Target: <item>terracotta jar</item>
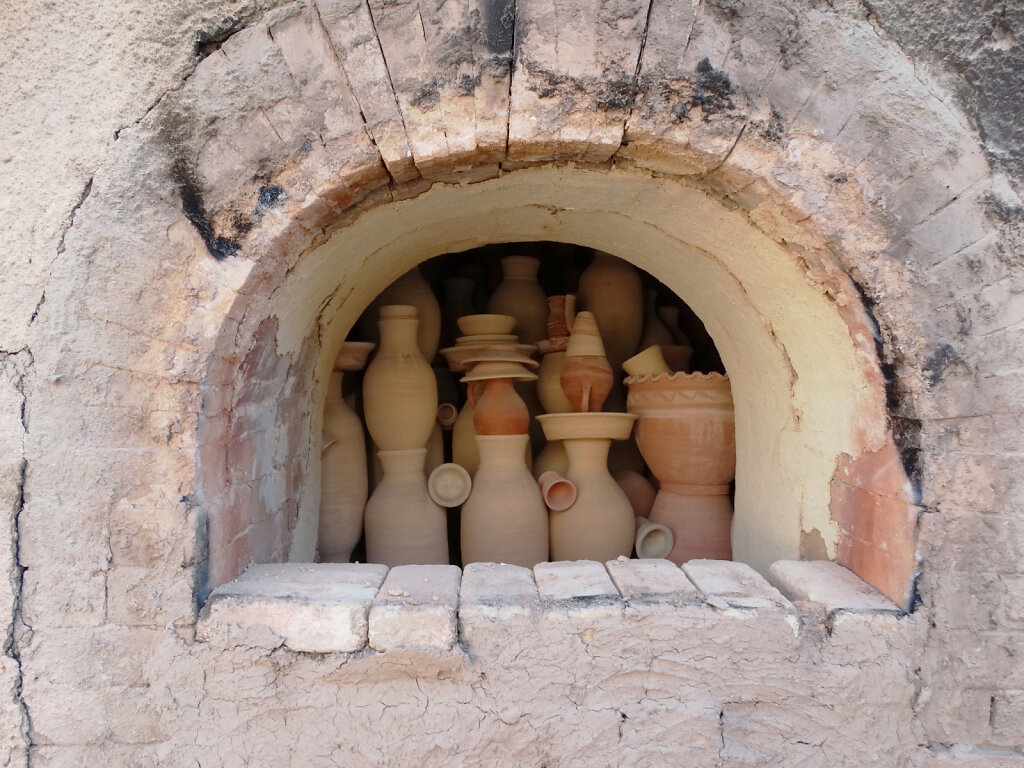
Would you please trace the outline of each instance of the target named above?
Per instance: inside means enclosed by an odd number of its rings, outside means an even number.
[[[659,317],[657,311],[657,290],[648,290],[645,295],[645,302],[644,329],[638,349],[644,349],[657,345],[671,345],[676,343],[675,339]]]
[[[732,507],[729,495],[729,484],[735,476],[735,432],[733,404],[728,376],[720,374],[676,374],[651,377],[629,378],[628,409],[639,417],[636,430],[636,440],[646,462],[660,482],[660,488],[651,511],[650,520],[670,527],[676,542],[668,558],[678,564],[697,558],[731,559],[731,531]]]
[[[524,435],[481,435],[476,438],[480,455],[480,465],[474,478],[472,492],[462,508],[461,539],[463,565],[473,562],[499,562],[531,567],[548,559],[548,527],[547,512],[537,482],[528,471],[524,458],[529,436]]]
[[[635,516],[648,518],[656,497],[657,491],[649,480],[640,473],[631,470],[612,473],[614,478],[629,500],[634,511]]]
[[[416,331],[418,324],[416,307],[406,305],[387,305],[380,308],[380,322],[381,346],[365,372],[363,387],[364,415],[367,428],[378,449],[390,451],[425,448],[436,423],[437,389],[433,372],[417,346]]]
[[[361,369],[374,345],[370,343],[345,342],[335,364],[336,371],[332,372],[324,409],[321,457],[321,491],[317,545],[321,562],[348,562],[352,551],[361,536],[363,527],[363,514],[368,492],[367,465],[362,422],[341,396],[344,371]]]
[[[596,412],[600,410],[612,386],[613,378],[612,369],[605,355],[601,337],[593,313],[582,312],[577,315],[567,347],[560,380],[563,391],[575,412]]]
[[[381,307],[389,305],[410,305],[416,307],[419,324],[417,331],[417,344],[423,356],[428,362],[432,362],[438,348],[441,330],[441,311],[439,303],[430,285],[422,275],[416,266],[397,280],[382,292],[376,303]]]
[[[642,279],[636,268],[630,263],[605,252],[596,251],[594,259],[581,276],[578,295],[580,306],[594,314],[603,340],[608,360],[615,371],[619,370],[623,362],[637,351],[643,329],[644,312]]]
[[[424,472],[426,448],[416,449],[378,452],[384,475],[365,507],[365,526],[367,561],[374,563],[382,563],[391,567],[406,564],[448,564],[447,513],[429,497]]]
[[[546,322],[548,310],[546,297],[536,278],[540,263],[538,259],[527,256],[509,256],[502,259],[503,279],[488,302],[488,312],[515,316],[516,320],[515,332],[522,343],[533,344],[546,337]]]
[[[565,477],[578,489],[574,505],[562,512],[552,512],[550,519],[551,556],[553,560],[591,559],[602,562],[622,556],[629,557],[634,548],[635,526],[633,510],[628,499],[608,471],[607,460],[612,440],[628,439],[635,418],[631,414],[611,413],[570,413],[543,415],[539,417],[549,440],[561,440],[568,454],[569,466]]]

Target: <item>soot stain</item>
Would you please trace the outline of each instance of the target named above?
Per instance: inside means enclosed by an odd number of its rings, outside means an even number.
[[[179,158],[172,164],[172,179],[177,184],[183,212],[200,236],[212,256],[219,261],[238,254],[238,243],[233,240],[216,234],[209,214],[206,208],[203,196],[191,165],[185,159]]]

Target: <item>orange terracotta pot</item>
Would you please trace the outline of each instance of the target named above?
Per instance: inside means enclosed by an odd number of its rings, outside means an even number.
[[[485,381],[484,392],[476,404],[474,418],[474,427],[477,435],[504,435],[527,434],[530,423],[530,416],[526,404],[516,391],[512,379],[506,378],[498,378]]]

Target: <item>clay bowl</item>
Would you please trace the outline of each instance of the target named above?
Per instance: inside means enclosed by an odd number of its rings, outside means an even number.
[[[370,342],[363,342],[347,341],[342,344],[334,363],[334,370],[352,371],[361,370],[365,367],[369,355],[376,345]]]
[[[512,333],[516,320],[515,316],[496,314],[477,314],[464,316],[457,319],[457,324],[462,333],[468,336],[489,335],[503,335]]]
[[[446,508],[452,508],[460,505],[468,499],[472,486],[471,478],[467,470],[460,465],[453,463],[446,463],[438,466],[431,473],[427,482],[428,493],[432,500],[439,505]]]
[[[472,369],[459,380],[463,382],[485,381],[490,379],[505,378],[516,380],[537,380],[537,375],[528,370],[521,362],[485,361],[477,363],[472,363]]]
[[[536,417],[541,424],[547,440],[586,439],[601,439],[622,440],[629,439],[636,417],[633,413],[594,412],[592,413],[573,413],[543,414]]]

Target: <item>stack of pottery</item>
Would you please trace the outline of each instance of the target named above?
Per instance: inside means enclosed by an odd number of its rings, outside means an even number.
[[[538,417],[549,440],[562,440],[569,460],[565,478],[575,486],[577,494],[572,506],[562,511],[553,510],[550,519],[551,556],[555,560],[589,559],[603,561],[630,555],[633,549],[635,532],[634,514],[629,500],[608,471],[608,454],[613,440],[626,440],[630,435],[635,416],[625,413],[601,413],[600,408],[611,385],[611,368],[605,356],[601,338],[591,313],[583,312],[576,316],[567,347],[561,383],[574,412],[546,414]]]
[[[479,314],[458,318],[458,326],[464,335],[457,338],[455,346],[440,350],[448,362],[450,370],[457,373],[465,373],[470,365],[468,359],[483,352],[494,351],[513,353],[528,356],[537,348],[533,345],[521,344],[515,334],[511,333],[516,321],[512,315]],[[482,385],[469,383],[469,395],[453,426],[452,439],[452,462],[463,466],[473,477],[479,464],[479,454],[475,439],[474,414],[474,389]]]
[[[409,305],[385,305],[380,307],[380,348],[366,370],[363,387],[364,414],[367,429],[378,450],[383,476],[367,503],[365,517],[367,560],[392,566],[404,564],[444,564],[448,562],[446,514],[428,495],[424,468],[427,452],[426,445],[436,424],[437,390],[434,375],[417,344],[418,315],[416,307]]]
[[[469,385],[474,404],[474,423],[480,462],[473,480],[472,491],[462,508],[461,539],[463,565],[478,561],[507,563],[530,567],[548,559],[548,531],[546,510],[538,487],[527,466],[525,455],[529,442],[528,432],[530,417],[526,405],[516,391],[513,382],[536,380],[536,375],[527,368],[538,365],[530,357],[514,352],[490,350],[469,357],[464,361],[470,368],[463,380]]]
[[[549,313],[547,324],[548,338],[537,342],[538,352],[542,355],[537,386],[538,396],[544,412],[549,414],[571,412],[573,408],[561,387],[561,378],[571,329],[575,318],[575,295],[570,294],[548,297]],[[564,475],[568,468],[568,458],[561,441],[548,440],[541,451],[534,459],[533,471],[538,480],[546,471]]]
[[[731,530],[732,508],[728,487],[735,475],[735,436],[733,404],[728,376],[716,373],[708,374],[663,373],[656,375],[631,376],[627,379],[629,412],[638,416],[636,440],[644,459],[661,484],[650,514],[650,521],[668,526],[674,536],[674,545],[668,559],[678,564],[696,558],[731,559]]]
[[[321,457],[321,496],[318,529],[318,549],[321,562],[347,562],[362,533],[363,525],[363,512],[367,499],[367,466],[362,422],[342,398],[342,383],[344,371],[361,371],[375,344],[362,342],[344,342],[335,360],[324,409]]]

